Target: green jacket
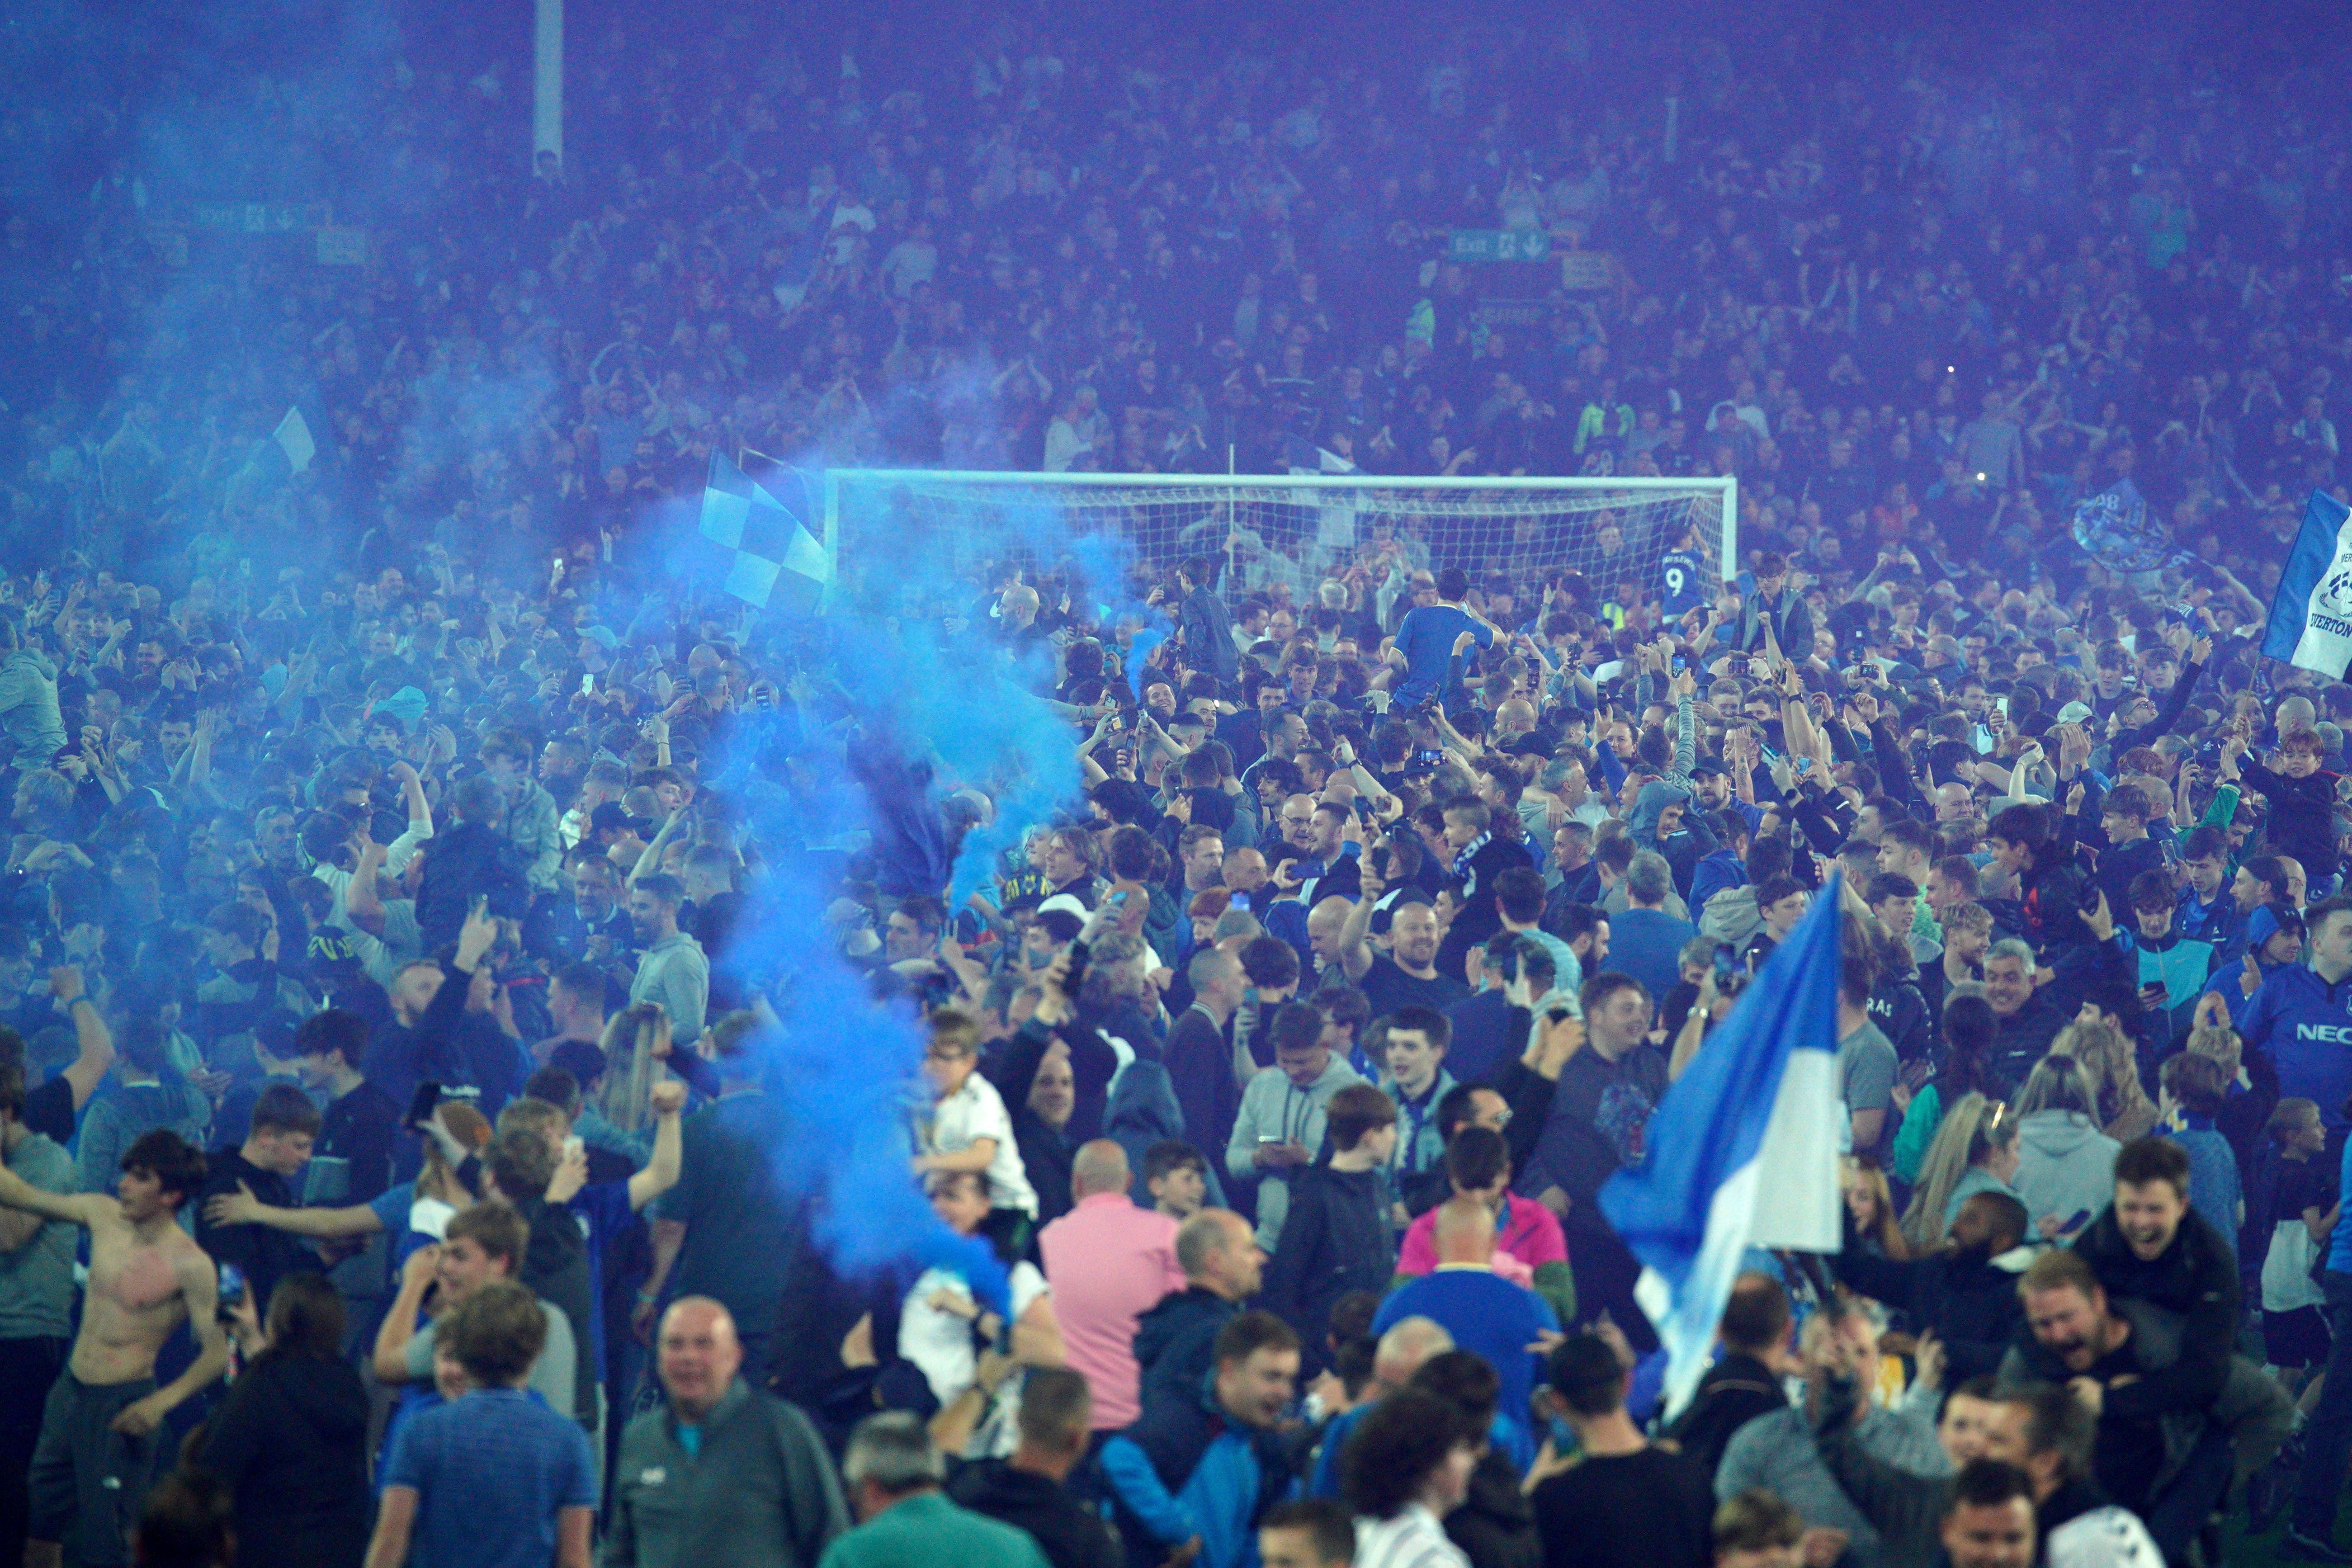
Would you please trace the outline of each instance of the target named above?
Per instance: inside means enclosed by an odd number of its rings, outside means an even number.
[[[825,1551],[819,1568],[1047,1568],[1046,1561],[1034,1539],[1021,1531],[960,1508],[938,1491],[923,1491],[908,1498],[834,1542]]]
[[[611,1482],[612,1519],[599,1561],[601,1568],[813,1568],[850,1521],[829,1456],[814,1428],[795,1407],[751,1388],[739,1378],[701,1426],[698,1451],[690,1455],[679,1439],[677,1421],[667,1404],[635,1416],[626,1427]]]

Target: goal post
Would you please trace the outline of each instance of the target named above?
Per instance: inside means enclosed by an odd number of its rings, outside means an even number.
[[[1404,540],[1412,561],[1532,581],[1554,570],[1577,569],[1605,596],[1627,581],[1646,599],[1661,592],[1665,557],[1695,526],[1702,573],[1727,583],[1738,576],[1736,478],[1402,478],[1353,474],[1232,475],[1118,474],[834,468],[822,475],[822,540],[835,584],[851,593],[908,576],[914,563],[965,575],[1009,552],[1025,551],[1039,558],[1110,548],[1152,568],[1194,554],[1225,554],[1229,590],[1238,594],[1287,583],[1296,603],[1309,604],[1326,572],[1365,558],[1387,536]]]

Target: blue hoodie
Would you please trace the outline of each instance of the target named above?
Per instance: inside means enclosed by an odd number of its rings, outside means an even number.
[[[1268,1508],[1299,1490],[1275,1432],[1254,1430],[1231,1420],[1215,1400],[1213,1370],[1197,1394],[1164,1389],[1149,1400],[1139,1421],[1104,1445],[1099,1458],[1130,1562],[1159,1562],[1190,1538],[1199,1537],[1201,1568],[1258,1568],[1256,1528]]]
[[[2232,1020],[2248,1050],[2266,1052],[2277,1068],[2281,1098],[2308,1098],[2315,1102],[2331,1136],[2339,1136],[2348,1128],[2343,1109],[2352,1087],[2352,975],[2331,985],[2313,969],[2299,963],[2272,971],[2253,995],[2236,1004]]]
[[[1747,885],[1748,880],[1743,861],[1736,851],[1727,847],[1717,849],[1700,860],[1693,877],[1687,902],[1693,910],[1703,910],[1708,900],[1717,892]]]

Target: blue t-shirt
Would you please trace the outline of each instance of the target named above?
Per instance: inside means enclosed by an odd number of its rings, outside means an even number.
[[[1551,1306],[1533,1291],[1485,1269],[1440,1267],[1439,1270],[1409,1282],[1388,1295],[1372,1325],[1371,1337],[1376,1340],[1398,1321],[1413,1316],[1428,1317],[1451,1332],[1457,1349],[1477,1352],[1496,1369],[1501,1384],[1497,1408],[1501,1414],[1518,1419],[1527,1417],[1538,1373],[1537,1357],[1527,1350],[1541,1331],[1559,1331],[1561,1326]]]
[[[1695,608],[1703,607],[1708,601],[1708,582],[1705,562],[1695,552],[1678,549],[1665,552],[1661,559],[1662,609],[1668,617],[1679,616]]]
[[[476,1390],[457,1402],[422,1412],[400,1429],[385,1470],[385,1486],[413,1488],[419,1495],[407,1563],[413,1568],[543,1568],[555,1558],[558,1513],[565,1508],[594,1508],[597,1497],[593,1456],[579,1424],[520,1389]]]
[[[1436,692],[1444,681],[1454,641],[1465,630],[1473,634],[1479,648],[1492,646],[1493,630],[1455,605],[1439,604],[1416,607],[1408,613],[1395,636],[1395,647],[1408,660],[1407,678],[1395,695],[1398,702],[1408,707]]]

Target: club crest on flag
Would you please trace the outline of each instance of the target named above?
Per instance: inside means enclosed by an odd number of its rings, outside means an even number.
[[[2352,662],[2352,510],[2321,490],[2312,492],[2270,609],[2262,654],[2339,679]]]

